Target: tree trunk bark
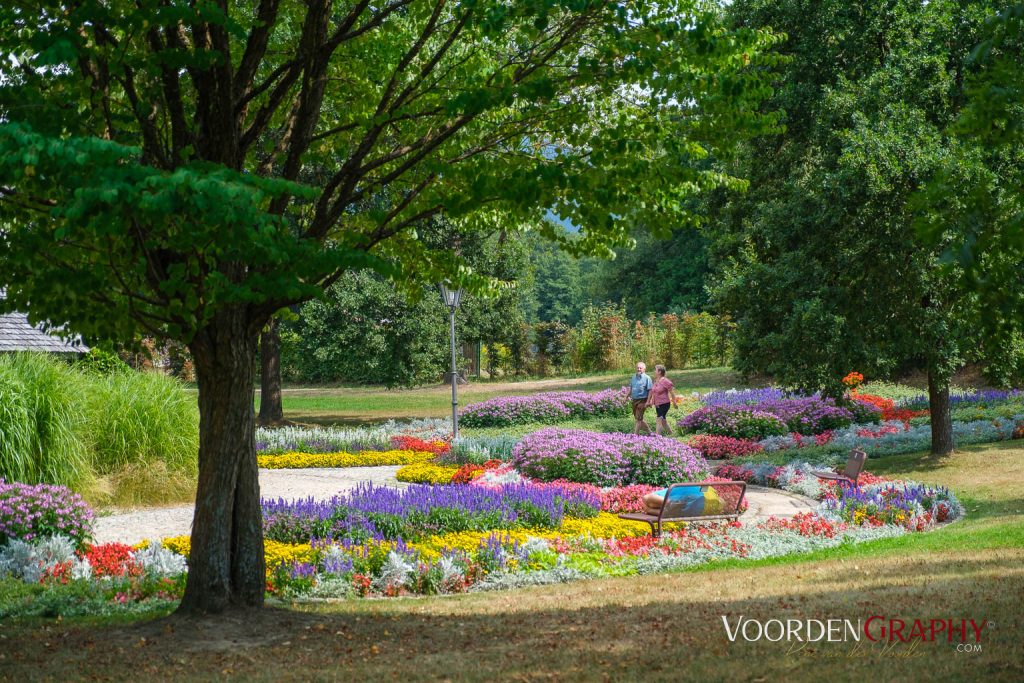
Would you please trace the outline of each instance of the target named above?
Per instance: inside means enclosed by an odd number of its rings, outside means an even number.
[[[933,370],[929,370],[928,379],[929,404],[931,427],[931,454],[936,455],[946,455],[952,453],[954,448],[951,413],[951,408],[948,378],[937,377]]]
[[[188,575],[183,599],[178,609],[179,613],[219,613],[231,607],[259,607],[263,605],[265,588],[265,565],[257,462],[255,451],[254,377],[257,334],[243,309],[230,308],[220,313],[196,337],[190,345],[195,365],[199,394],[200,425],[199,474],[196,502],[192,528]]]
[[[260,338],[261,376],[261,384],[260,407],[258,423],[263,426],[279,424],[284,421],[281,387],[279,319],[272,317]]]

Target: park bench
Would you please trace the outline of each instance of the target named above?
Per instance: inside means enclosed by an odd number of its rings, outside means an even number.
[[[636,513],[622,513],[617,516],[622,519],[646,522],[651,526],[652,536],[656,537],[660,536],[663,524],[677,522],[733,521],[739,517],[747,485],[744,481],[702,481],[687,483],[675,483],[668,487],[661,507],[656,515],[650,512]],[[673,489],[682,487],[689,488],[699,487],[701,494],[705,494],[705,509],[699,514],[691,514],[687,509],[692,498],[686,498],[673,500],[672,495]],[[714,496],[709,499],[706,495],[711,488]],[[718,502],[709,509],[709,506],[716,498]]]
[[[818,479],[835,481],[852,485],[857,486],[859,481],[859,477],[863,469],[867,456],[866,452],[860,449],[851,449],[844,471],[842,473],[819,471],[813,473]]]

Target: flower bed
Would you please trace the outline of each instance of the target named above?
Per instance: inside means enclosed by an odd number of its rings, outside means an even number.
[[[657,485],[665,485],[675,482],[699,480],[707,475],[707,466],[703,457],[695,450],[673,439],[664,437],[617,434],[604,434],[579,430],[546,428],[525,436],[513,450],[512,464],[524,475],[544,481],[560,479],[603,486],[618,486],[637,483]]]
[[[863,449],[872,456],[880,456],[909,453],[929,449],[931,439],[931,429],[929,424],[915,426],[899,420],[894,420],[875,425],[856,425],[813,437],[791,434],[763,439],[759,443],[765,451],[772,452],[816,446],[825,454],[835,458],[843,457],[853,448]],[[1010,418],[1001,418],[964,422],[954,421],[952,426],[955,444],[962,445],[992,442],[1014,438],[1015,431],[1024,423],[1024,413]]]
[[[391,450],[387,451],[364,451],[357,453],[286,453],[275,455],[257,455],[258,467],[270,469],[363,467],[368,466],[405,465],[430,462],[436,458],[436,454],[429,452],[419,452],[408,450]]]
[[[81,587],[74,595],[74,601],[62,607],[61,614],[81,614],[105,609],[112,603],[160,602],[165,605],[180,599],[183,593],[187,564],[183,556],[157,544],[144,548],[136,548],[116,543],[78,547],[73,539],[62,534],[30,541],[12,540],[0,549],[0,578],[9,577],[26,582],[48,586],[76,584]],[[36,615],[54,608],[44,602],[38,606],[20,604],[8,606],[17,614]],[[6,616],[0,608],[0,618]]]
[[[754,405],[738,404],[720,404],[707,406],[697,410],[679,421],[679,426],[689,432],[698,432],[738,438],[757,439],[793,432],[812,434],[847,426],[853,423],[855,418],[854,412],[845,407],[836,406],[834,399],[813,397],[783,398],[760,401]],[[869,410],[874,416],[879,412],[864,404],[862,419],[867,419]]]
[[[40,484],[7,483],[0,477],[0,548],[13,539],[26,541],[60,535],[70,538],[76,546],[80,546],[91,536],[94,513],[78,494],[65,487]]]
[[[705,434],[699,434],[688,441],[688,445],[694,448],[707,459],[719,460],[751,455],[764,451],[763,447],[755,441],[724,436]]]
[[[624,414],[628,403],[624,391],[610,389],[594,393],[578,391],[549,392],[520,396],[498,397],[469,405],[460,414],[460,423],[467,427],[488,427],[530,423],[555,423],[575,418]]]
[[[402,466],[396,473],[396,479],[401,482],[425,484],[451,484],[453,476],[458,472],[458,468],[454,466],[437,465],[431,461]]]
[[[414,540],[428,535],[459,531],[523,528],[558,528],[567,512],[577,517],[595,516],[600,509],[600,500],[588,492],[554,486],[540,487],[529,484],[509,484],[497,489],[482,487],[413,485],[401,490],[367,484],[329,500],[263,501],[264,537],[280,542],[293,543],[317,539],[346,540],[357,544],[369,540]]]
[[[255,435],[257,452],[264,455],[279,454],[292,452],[325,453],[399,450],[421,450],[408,445],[394,445],[397,438],[414,438],[419,443],[448,442],[451,435],[451,421],[440,419],[424,419],[401,423],[392,421],[377,426],[351,429],[314,427],[257,428]]]
[[[817,512],[822,516],[835,522],[872,526],[895,525],[902,526],[911,531],[920,531],[964,515],[963,507],[949,490],[942,487],[931,487],[915,482],[890,481],[867,472],[861,472],[858,487],[820,479],[813,475],[819,468],[806,463],[794,461],[782,467],[766,463],[741,465],[727,464],[716,469],[716,475],[798,493],[822,501]]]

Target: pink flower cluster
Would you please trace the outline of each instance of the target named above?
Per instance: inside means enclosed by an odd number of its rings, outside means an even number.
[[[707,459],[728,459],[763,452],[763,446],[752,440],[735,438],[727,436],[701,434],[696,436],[688,442],[690,446],[696,449]]]
[[[562,479],[550,482],[536,482],[535,485],[539,487],[554,487],[567,492],[577,492],[595,495],[601,502],[601,510],[612,514],[644,511],[643,496],[660,488],[652,485],[641,484],[604,488],[591,484],[572,482]]]

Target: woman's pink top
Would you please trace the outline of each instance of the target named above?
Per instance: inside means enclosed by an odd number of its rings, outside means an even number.
[[[651,392],[652,400],[653,405],[662,405],[670,402],[670,392],[674,387],[673,383],[666,377],[661,377],[654,382]]]

